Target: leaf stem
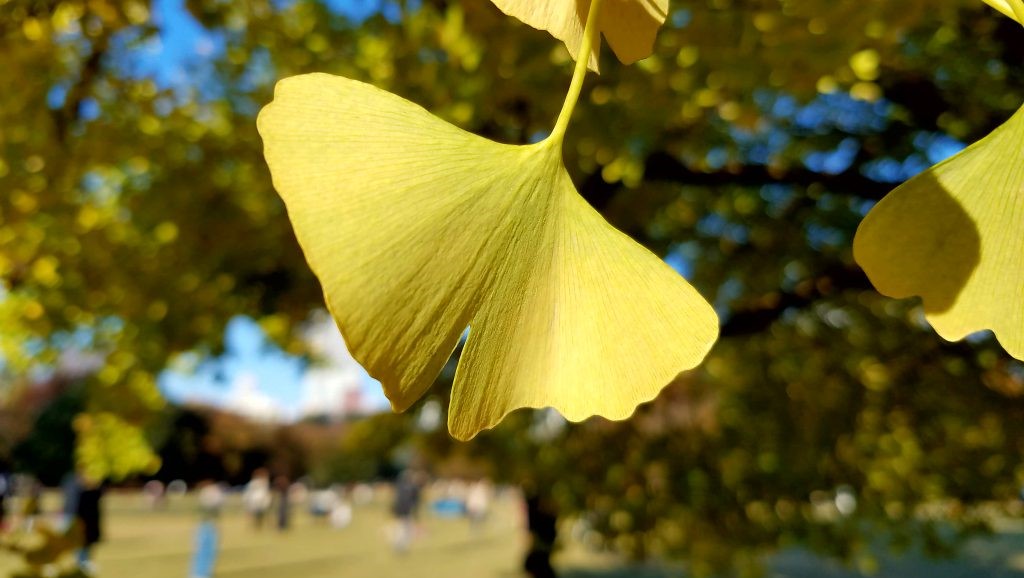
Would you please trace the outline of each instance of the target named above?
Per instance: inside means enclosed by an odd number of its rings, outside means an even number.
[[[580,95],[584,79],[586,75],[591,54],[595,45],[599,46],[600,34],[597,23],[601,0],[591,0],[581,45],[577,57],[572,80],[556,123],[548,139],[561,144],[570,121],[574,109]]]

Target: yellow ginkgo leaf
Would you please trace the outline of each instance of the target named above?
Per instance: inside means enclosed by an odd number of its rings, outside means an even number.
[[[1004,125],[954,157],[926,171],[893,191],[871,210],[858,229],[854,242],[854,257],[880,292],[892,297],[922,296],[926,317],[941,336],[954,341],[979,330],[991,329],[1010,354],[1024,360],[1024,107]]]
[[[668,0],[603,0],[597,23],[598,30],[606,39],[620,61],[629,64],[647,57],[652,53],[657,31],[667,17],[669,4]],[[531,26],[548,32],[563,42],[574,57],[579,54],[591,0],[493,0],[494,4],[507,15],[514,17]],[[599,47],[596,43],[587,63],[590,69],[597,71]]]
[[[275,186],[283,198],[304,253],[323,286],[326,300],[355,358],[382,384],[396,411],[408,408],[431,385],[467,327],[471,329],[453,386],[449,425],[453,436],[467,440],[518,407],[553,406],[573,421],[596,414],[625,419],[638,404],[652,398],[680,372],[698,365],[717,337],[717,319],[710,305],[670,267],[609,224],[577,194],[561,162],[560,141],[553,138],[528,147],[498,144],[456,128],[404,99],[355,80],[313,73],[280,81],[273,102],[261,112],[258,123]]]
[[[1021,0],[985,0],[983,1],[995,8],[1007,16],[1023,24],[1024,24],[1024,2]]]

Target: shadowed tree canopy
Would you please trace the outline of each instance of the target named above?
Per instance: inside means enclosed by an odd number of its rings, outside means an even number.
[[[626,68],[603,50],[600,76],[589,77],[565,143],[565,163],[579,191],[606,219],[682,271],[722,314],[722,338],[703,365],[627,423],[592,420],[566,431],[557,445],[531,442],[529,412],[470,445],[442,450],[505,457],[510,471],[540,464],[564,506],[586,513],[606,541],[633,553],[661,552],[700,560],[696,570],[753,564],[759,551],[795,540],[818,542],[854,559],[867,548],[865,526],[826,524],[809,514],[812,494],[850,485],[861,500],[857,515],[900,536],[921,504],[971,505],[1012,496],[1023,479],[1024,369],[985,335],[952,345],[929,330],[917,301],[893,301],[876,294],[852,258],[852,235],[866,211],[895,185],[1000,125],[1024,102],[1024,40],[1019,25],[979,1],[675,0],[650,58]],[[522,144],[545,137],[558,113],[573,62],[561,43],[504,15],[489,2],[382,2],[359,16],[313,0],[158,0],[7,0],[0,5],[0,376],[9,400],[36,374],[55,369],[74,351],[99,352],[102,364],[87,380],[83,419],[75,420],[80,459],[108,473],[152,469],[156,461],[132,441],[132,451],[112,450],[128,436],[137,441],[162,402],[154,376],[182,351],[216,351],[226,320],[239,313],[257,318],[276,340],[301,353],[292,329],[323,303],[321,290],[300,253],[280,199],[272,189],[254,119],[279,78],[315,70],[363,80],[408,98],[456,125],[499,142]]]

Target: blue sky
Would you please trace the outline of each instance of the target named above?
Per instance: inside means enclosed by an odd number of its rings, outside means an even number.
[[[185,0],[153,0],[153,15],[159,29],[160,49],[156,51],[153,72],[156,76],[165,78],[193,65],[197,57],[204,58],[217,55],[223,51],[225,42],[223,35],[206,29],[185,9]],[[383,0],[322,0],[332,12],[343,16],[353,23],[358,24],[379,13],[389,20],[396,21],[401,17],[398,2]],[[288,0],[277,0],[272,3],[279,9],[283,9],[292,3]],[[409,6],[414,8],[417,4],[410,1]]]
[[[178,404],[193,403],[223,408],[254,417],[290,421],[306,416],[311,408],[321,410],[344,397],[342,390],[352,386],[359,391],[367,410],[376,411],[387,409],[389,405],[378,382],[373,379],[346,353],[340,334],[325,314],[307,331],[317,342],[313,343],[313,349],[323,352],[318,364],[312,366],[307,360],[287,354],[268,339],[258,323],[247,317],[239,316],[230,321],[225,330],[225,353],[211,357],[196,353],[185,354],[158,378],[160,390],[168,400]],[[330,392],[333,382],[340,391]],[[338,341],[323,345],[325,339]]]
[[[196,364],[193,371],[183,371],[169,370],[160,377],[161,391],[172,401],[181,402],[192,400],[217,405],[225,405],[233,385],[240,375],[250,373],[259,376],[260,391],[283,408],[290,410],[300,397],[299,384],[306,365],[304,360],[288,355],[269,342],[257,323],[248,318],[241,317],[231,320],[225,330],[225,353],[221,356],[204,360]],[[187,365],[195,358],[183,360],[182,365]]]
[[[126,74],[135,77],[151,77],[162,88],[194,87],[203,90],[215,89],[216,83],[206,81],[211,79],[210,63],[224,52],[228,40],[222,32],[205,28],[185,9],[185,0],[154,0],[152,6],[153,20],[158,30],[156,36],[142,43],[132,34],[120,37],[115,41],[122,43],[123,50],[113,51],[124,56],[118,64]],[[397,2],[382,0],[324,0],[325,4],[334,12],[345,17],[353,23],[360,23],[378,13],[393,21],[401,17]],[[280,10],[292,3],[288,0],[277,0],[272,3]]]

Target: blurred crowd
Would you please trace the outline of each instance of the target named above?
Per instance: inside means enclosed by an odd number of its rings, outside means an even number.
[[[232,495],[248,520],[249,532],[288,532],[296,515],[308,516],[317,525],[341,531],[352,523],[357,508],[378,500],[389,500],[391,521],[382,536],[396,555],[407,555],[422,534],[421,517],[426,494],[431,497],[428,506],[433,517],[466,518],[471,535],[483,534],[496,493],[503,491],[487,479],[433,479],[424,468],[410,468],[400,472],[392,482],[316,485],[305,479],[294,481],[284,474],[273,475],[267,468],[257,468],[246,484],[234,487],[215,479],[202,480],[190,487],[185,481],[148,480],[141,487],[115,488],[118,492],[137,491],[148,511],[161,511],[189,495],[197,513],[188,578],[215,577],[221,541],[220,517]],[[21,557],[24,563],[17,578],[54,577],[64,578],[101,575],[92,553],[103,538],[103,496],[108,486],[80,471],[67,476],[59,488],[46,488],[31,476],[0,474],[0,549]],[[527,514],[532,510],[527,499]]]

